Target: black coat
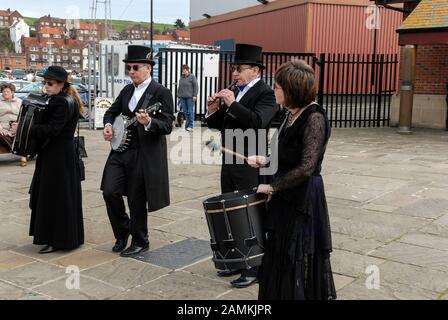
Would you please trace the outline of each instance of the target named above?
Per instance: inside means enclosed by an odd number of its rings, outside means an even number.
[[[263,80],[259,80],[253,87],[249,89],[239,102],[234,102],[229,108],[225,105],[221,105],[220,109],[205,119],[210,128],[214,128],[220,130],[222,135],[222,145],[235,151],[236,139],[233,144],[226,143],[225,138],[225,129],[240,129],[244,131],[248,129],[255,129],[257,133],[257,141],[255,150],[250,150],[245,142],[244,152],[245,156],[250,155],[260,154],[258,148],[258,134],[260,129],[268,129],[279,108],[276,103],[273,91]],[[237,87],[234,91],[235,97],[239,94]]]
[[[135,110],[137,111],[143,103],[146,93],[152,94],[152,98],[149,101],[149,106],[158,102],[162,103],[161,112],[151,116],[152,119],[149,131],[145,131],[144,126],[140,124],[137,125],[140,149],[139,157],[143,157],[142,162],[148,164],[143,168],[144,174],[145,186],[149,212],[155,211],[170,205],[168,167],[167,154],[167,144],[165,135],[171,134],[172,128],[172,124],[174,119],[173,112],[173,99],[170,91],[155,81],[153,79],[140,100]],[[135,87],[132,83],[123,88],[113,104],[106,112],[103,119],[104,124],[109,123],[113,124],[116,117],[121,114],[133,116],[128,107],[129,102],[133,95]],[[102,181],[101,190],[103,190],[104,186]]]
[[[66,99],[61,96],[53,96],[50,101],[42,123],[34,125],[31,129],[31,134],[41,141],[45,141],[44,146],[37,155],[35,170],[30,190],[31,197],[30,202],[31,213],[30,234],[34,238],[33,244],[48,244],[63,249],[73,249],[84,243],[81,184],[73,140],[79,114],[77,104],[69,105]]]

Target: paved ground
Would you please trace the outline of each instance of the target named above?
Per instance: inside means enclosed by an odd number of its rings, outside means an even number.
[[[324,164],[324,178],[329,205],[334,247],[332,262],[339,299],[448,299],[448,132],[417,130],[410,136],[402,136],[395,133],[395,129],[334,129]],[[19,167],[16,159],[8,155],[0,155],[0,299],[257,299],[257,285],[244,289],[231,289],[227,279],[218,278],[209,256],[193,264],[173,269],[131,259],[122,258],[110,251],[114,241],[99,188],[101,174],[108,151],[108,145],[102,141],[101,132],[83,130],[89,156],[86,160],[87,179],[83,184],[86,244],[78,250],[39,255],[28,234],[29,221],[28,196],[27,192],[34,168],[34,160],[25,168]],[[201,203],[203,199],[219,193],[219,165],[182,164],[170,163],[172,206],[149,216],[151,251],[188,239],[209,240],[208,231]],[[66,286],[66,266],[75,265],[81,269],[80,289],[69,290]],[[171,141],[170,146],[174,157],[180,145]],[[195,146],[190,154],[198,154]]]

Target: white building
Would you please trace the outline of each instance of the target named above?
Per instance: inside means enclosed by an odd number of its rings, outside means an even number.
[[[30,28],[27,24],[23,19],[19,19],[12,24],[10,28],[10,38],[14,45],[16,54],[17,53],[22,53],[22,45],[21,41],[23,36],[26,37],[30,37]]]

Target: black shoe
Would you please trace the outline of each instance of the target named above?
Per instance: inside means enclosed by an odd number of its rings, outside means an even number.
[[[243,288],[247,287],[256,282],[258,282],[257,277],[242,276],[237,279],[230,282],[230,284],[234,287],[239,288]]]
[[[129,235],[122,239],[117,239],[114,246],[113,245],[112,251],[115,252],[120,252],[124,250],[126,248],[128,240]]]
[[[149,250],[149,244],[145,246],[140,246],[132,244],[131,245],[131,246],[125,250],[120,253],[120,256],[125,257],[130,257],[142,252]]]
[[[232,270],[227,269],[223,270],[219,270],[217,271],[217,275],[220,277],[228,277],[239,273],[241,271],[239,270]]]
[[[50,245],[46,245],[45,247],[38,251],[40,252],[37,253],[41,254],[44,254],[53,252],[58,250],[58,249]]]

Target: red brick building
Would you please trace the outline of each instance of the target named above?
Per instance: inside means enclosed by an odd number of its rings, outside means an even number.
[[[131,26],[130,26],[125,29],[121,32],[121,39],[132,40],[151,40],[151,29],[140,24],[136,24]],[[166,40],[184,42],[190,42],[190,30],[173,29],[169,29],[161,34],[157,34],[153,33],[153,40]]]
[[[62,28],[58,27],[42,27],[36,34],[38,39],[62,39],[66,36]]]
[[[151,38],[151,29],[146,27],[141,24],[134,24],[124,29],[121,33],[121,37],[122,39],[131,40],[150,40]]]
[[[66,21],[67,20],[54,17],[49,16],[51,15],[47,15],[42,17],[35,21],[35,26],[36,32],[38,32],[43,28],[59,28],[63,30],[65,30],[66,26]]]
[[[5,54],[0,54],[0,70],[1,70],[9,68],[10,70],[19,69],[28,69],[28,66],[26,56],[23,54],[12,54],[9,53]]]
[[[407,12],[403,16],[403,22],[397,30],[399,37],[399,44],[402,49],[402,66],[400,74],[401,88],[400,94],[397,98],[391,116],[391,122],[395,121],[401,127],[411,127],[448,128],[448,116],[446,103],[448,80],[448,0],[415,0],[404,3],[404,8]],[[383,1],[381,2],[403,2],[404,1]],[[404,60],[408,54],[408,60]],[[404,112],[407,107],[408,112]]]
[[[12,11],[9,7],[7,10],[0,10],[0,29],[8,29],[14,22],[19,20],[19,19],[23,18],[21,14],[17,11],[16,10]]]
[[[77,70],[77,71],[82,69],[82,59],[83,61],[82,53],[83,45],[79,40],[67,39],[23,38],[23,49],[27,60],[31,69],[39,69],[51,65],[58,65],[68,69]]]
[[[95,23],[97,24],[80,22],[78,27],[72,30],[71,29],[70,38],[74,39],[84,43],[93,41],[97,42],[104,39],[105,35],[105,28],[103,23]]]

